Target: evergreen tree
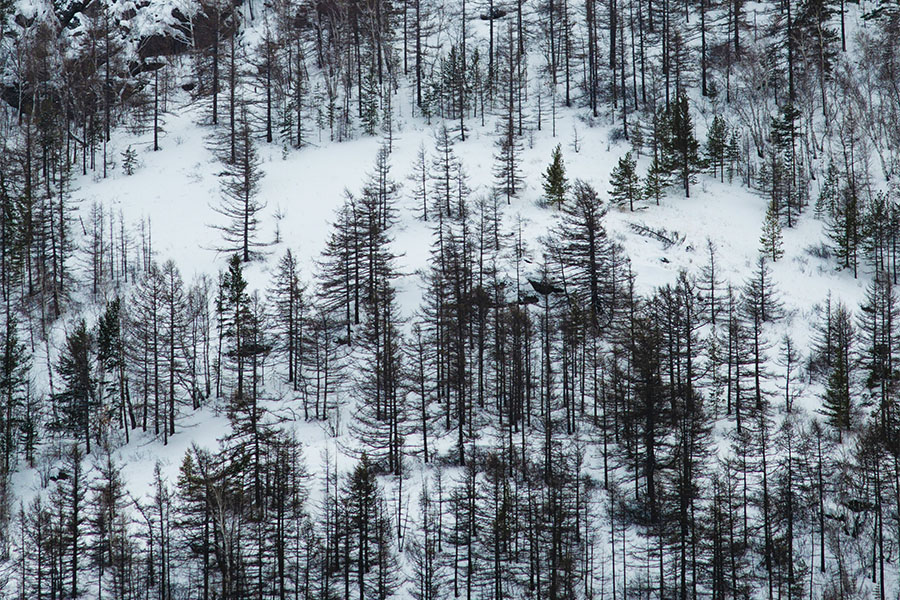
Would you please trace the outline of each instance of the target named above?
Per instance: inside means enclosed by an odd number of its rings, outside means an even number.
[[[825,415],[827,422],[837,430],[839,437],[852,426],[853,409],[853,391],[856,366],[856,333],[851,312],[842,304],[838,304],[834,310],[831,323],[832,339],[832,354],[830,362],[831,366],[826,385],[821,412]]]
[[[863,218],[863,244],[864,256],[875,273],[890,272],[890,260],[892,247],[897,231],[896,206],[887,192],[876,192],[865,204]]]
[[[160,463],[158,460],[154,466],[151,482],[151,494],[147,497],[147,501],[135,503],[146,525],[145,533],[148,552],[148,587],[161,598],[171,598],[173,589],[172,524],[172,494],[167,481],[163,476]]]
[[[463,218],[465,211],[465,202],[468,192],[465,174],[463,167],[455,152],[450,133],[445,123],[435,131],[435,151],[432,157],[430,178],[434,209],[432,210],[440,217],[454,218],[453,208],[454,200],[457,207],[455,217],[459,219]]]
[[[714,327],[717,323],[717,318],[721,310],[721,303],[724,284],[721,279],[719,262],[715,243],[707,237],[707,261],[703,264],[697,284],[703,296],[704,303],[708,313],[707,319]]]
[[[29,398],[30,373],[32,358],[27,346],[19,340],[18,321],[12,314],[8,313],[3,332],[2,346],[0,346],[0,408],[0,448],[2,448],[2,475],[9,474],[15,461],[15,455],[24,422],[24,414]]]
[[[780,219],[774,201],[770,201],[768,205],[760,239],[760,251],[774,262],[775,262],[784,255],[781,224]]]
[[[840,179],[838,170],[836,166],[833,162],[829,162],[820,188],[818,197],[815,206],[815,215],[819,218],[824,219],[828,222],[833,219],[838,201],[840,197]]]
[[[240,403],[246,392],[245,376],[248,365],[248,357],[254,356],[252,341],[255,331],[250,310],[250,298],[247,292],[248,283],[244,277],[240,254],[234,254],[229,262],[228,269],[221,282],[222,304],[219,308],[220,316],[223,320],[223,330],[221,334],[227,345],[226,355],[231,359],[231,367],[236,377],[234,393],[234,399]],[[248,343],[251,348],[245,348]]]
[[[355,579],[356,594],[359,599],[385,600],[394,593],[397,586],[395,559],[391,545],[391,528],[385,512],[384,501],[375,476],[375,470],[364,453],[348,478],[343,496],[347,516],[346,567]]]
[[[644,196],[648,199],[655,200],[658,207],[662,195],[667,187],[671,184],[669,171],[658,157],[653,157],[644,182]]]
[[[127,149],[122,152],[122,168],[124,173],[128,176],[134,175],[137,165],[137,154],[130,144]]]
[[[687,198],[690,194],[690,184],[696,180],[696,175],[701,172],[704,165],[699,152],[699,144],[695,137],[686,93],[682,92],[670,107],[668,118],[668,135],[665,139],[664,149],[665,165],[669,170],[677,175],[685,192]]]
[[[767,257],[760,254],[757,258],[756,268],[750,279],[746,281],[743,290],[743,299],[747,310],[757,313],[762,322],[775,322],[783,318],[783,304],[779,298],[779,294],[772,280],[771,269],[768,264]]]
[[[269,451],[275,432],[266,404],[267,399],[263,385],[264,362],[272,349],[266,322],[266,311],[256,292],[247,298],[240,317],[240,323],[232,329],[234,338],[230,353],[237,356],[236,362],[245,373],[243,385],[227,405],[226,411],[231,427],[224,439],[223,455],[230,464],[242,468],[244,476],[240,480],[251,503],[250,517],[258,520],[263,507],[265,489],[266,465],[269,458]]]
[[[778,115],[771,120],[767,147],[765,153],[765,160],[759,172],[761,185],[769,197],[770,201],[774,203],[779,214],[785,217],[787,226],[791,227],[807,202],[805,187],[801,181],[801,174],[797,164],[796,149],[796,139],[799,135],[797,123],[801,113],[791,104],[786,104],[779,109]]]
[[[410,556],[412,568],[410,593],[415,600],[435,600],[441,597],[446,584],[446,569],[439,551],[438,541],[441,536],[439,525],[438,504],[432,497],[432,486],[430,479],[426,479],[421,487],[418,500],[419,508],[419,520],[411,538],[407,543],[407,550]]]
[[[360,118],[364,134],[370,136],[374,136],[378,128],[379,118],[380,91],[375,73],[370,71],[367,76],[363,78],[363,86],[360,90],[361,106]]]
[[[176,492],[176,517],[175,522],[180,532],[180,538],[184,544],[183,557],[188,560],[196,560],[200,563],[199,574],[200,581],[198,586],[203,598],[209,598],[213,592],[214,579],[213,562],[219,551],[216,516],[213,512],[215,496],[215,492],[221,484],[217,479],[219,473],[214,471],[211,458],[208,452],[193,446],[184,455],[179,471]]]
[[[739,165],[741,158],[741,154],[738,141],[737,131],[732,131],[726,151],[726,155],[728,166],[727,170],[729,183],[731,183],[736,173],[740,173],[742,170]]]
[[[414,201],[417,206],[421,207],[421,217],[423,221],[428,221],[428,168],[427,157],[424,143],[420,143],[416,158],[413,164],[409,179],[412,184],[411,194]]]
[[[54,395],[55,426],[61,430],[76,436],[81,436],[89,453],[91,448],[92,426],[96,426],[95,413],[98,403],[96,396],[94,368],[93,362],[94,340],[83,319],[76,323],[74,328],[67,336],[65,346],[59,360],[57,371],[64,384],[64,390]]]
[[[20,537],[18,550],[21,554],[21,589],[32,598],[39,599],[49,598],[54,593],[59,594],[60,583],[59,579],[60,549],[59,529],[47,505],[46,498],[38,493],[27,506],[20,511]]]
[[[165,324],[164,306],[165,282],[158,266],[153,261],[132,294],[132,309],[129,313],[130,323],[128,328],[131,338],[128,348],[133,371],[138,375],[136,383],[142,397],[141,408],[141,427],[146,432],[152,408],[154,435],[162,436],[162,420],[164,413],[164,391],[163,380],[165,369],[163,336]]]
[[[543,175],[543,186],[546,202],[551,205],[555,205],[558,209],[562,208],[568,188],[568,183],[565,172],[565,167],[561,152],[561,145],[557,144],[551,156],[551,162]]]
[[[553,241],[548,253],[559,270],[559,281],[566,281],[565,295],[577,297],[586,310],[586,315],[591,328],[602,328],[611,321],[615,307],[616,285],[612,273],[614,263],[612,259],[613,245],[607,237],[604,221],[606,209],[593,188],[579,179],[574,185],[572,199],[566,206],[561,219],[553,232]]]
[[[642,197],[642,192],[640,184],[640,179],[636,171],[636,162],[632,157],[631,152],[627,152],[624,156],[620,158],[617,165],[613,170],[611,174],[610,184],[612,188],[609,192],[610,199],[614,203],[621,205],[628,203],[630,211],[634,212],[634,202]]]
[[[350,195],[337,212],[336,220],[328,237],[320,261],[317,276],[319,291],[319,310],[328,316],[327,323],[338,328],[342,327],[345,341],[349,345],[352,341],[352,326],[361,323],[361,296],[363,292],[361,282],[363,263],[360,235],[359,212],[355,199]]]
[[[859,253],[861,249],[863,220],[861,203],[852,186],[844,185],[837,198],[831,218],[828,224],[828,234],[831,240],[835,255],[839,262],[839,268],[852,270],[854,278],[858,276],[859,260]]]
[[[724,119],[721,115],[716,115],[714,118],[707,135],[706,153],[710,164],[713,170],[714,178],[718,169],[720,174],[720,181],[724,182],[726,161],[728,146],[728,129]]]
[[[797,54],[806,65],[817,73],[819,81],[819,93],[822,104],[822,112],[828,122],[827,90],[826,85],[830,78],[838,56],[837,41],[839,36],[846,51],[844,28],[844,4],[840,2],[840,10],[835,0],[799,0],[797,10],[789,31],[791,38],[789,42],[795,45]],[[841,31],[840,37],[833,25],[834,15],[840,13]]]
[[[98,321],[97,332],[98,396],[111,415],[111,421],[118,421],[127,442],[129,438],[128,430],[136,426],[135,417],[129,397],[127,370],[128,365],[125,344],[125,336],[122,329],[125,319],[120,298],[117,298],[107,304],[106,309]]]
[[[165,417],[163,424],[163,442],[167,445],[169,436],[175,434],[175,425],[178,409],[178,396],[184,387],[186,371],[185,357],[188,350],[186,346],[187,338],[187,301],[180,272],[172,260],[168,260],[161,268],[160,275],[163,285],[163,292],[161,297],[162,319],[162,326],[159,332],[162,349],[167,403],[164,409]]]

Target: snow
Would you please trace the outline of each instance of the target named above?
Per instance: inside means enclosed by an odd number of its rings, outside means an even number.
[[[226,257],[216,251],[220,233],[211,226],[220,218],[211,207],[218,201],[218,164],[207,147],[211,128],[197,125],[204,108],[175,97],[158,153],[153,151],[149,134],[135,136],[118,131],[109,150],[115,158],[130,145],[138,150],[139,166],[131,177],[114,168],[106,180],[90,174],[77,180],[75,197],[85,214],[94,201],[124,215],[126,223],[150,222],[156,261],[175,260],[187,282],[202,274],[214,276],[225,266]],[[676,186],[656,205],[645,201],[635,212],[612,206],[605,221],[609,236],[623,246],[632,263],[640,294],[674,282],[680,270],[697,274],[707,259],[707,238],[715,244],[722,277],[739,287],[755,269],[766,200],[750,189],[702,175],[686,199]],[[274,262],[290,247],[301,262],[303,279],[310,280],[345,190],[358,191],[372,167],[381,140],[374,136],[340,143],[323,142],[283,155],[280,145],[259,143],[263,171],[259,199],[267,206],[260,217],[260,240],[275,241],[275,212],[284,214],[280,224],[281,242],[266,247],[267,260],[251,263],[246,273],[252,288],[265,292]],[[537,250],[556,217],[554,209],[540,206],[541,178],[553,148],[561,143],[569,180],[584,179],[605,196],[612,167],[630,147],[626,144],[609,144],[609,126],[586,126],[578,110],[559,109],[555,137],[547,120],[527,137],[521,163],[526,187],[505,211],[504,222],[509,229],[520,217],[532,250]],[[798,341],[802,352],[808,350],[815,308],[829,294],[852,307],[858,305],[865,291],[865,278],[854,280],[848,272],[835,270],[833,262],[812,257],[806,250],[824,239],[822,224],[808,210],[793,229],[784,230],[785,257],[771,266],[788,314],[787,322],[778,325],[775,339],[788,332]],[[432,237],[430,225],[419,220],[407,186],[402,189],[394,243],[401,279],[396,283],[405,316],[411,316],[419,306]],[[189,416],[166,448],[139,438],[121,451],[129,473],[138,479],[152,473],[152,463],[161,459],[170,478],[177,472],[181,456],[191,443],[209,446],[226,430],[221,418],[204,411]],[[469,175],[473,196],[487,194],[492,183],[494,125],[471,120],[468,139],[454,146]],[[431,152],[436,125],[408,117],[398,117],[391,158],[393,179],[405,185],[421,143]],[[631,223],[681,234],[685,240],[666,249],[660,242],[634,232]],[[304,427],[303,438],[313,449],[323,448],[327,434],[318,427]],[[570,145],[577,127],[580,147],[576,154]],[[650,160],[645,155],[637,162],[644,173]],[[315,473],[316,451],[306,452]],[[808,397],[805,404],[814,408],[819,400]]]
[[[91,173],[76,180],[74,197],[85,219],[94,201],[123,216],[135,231],[142,220],[151,224],[154,255],[160,263],[170,258],[178,265],[186,282],[205,274],[213,277],[225,267],[226,256],[216,251],[220,233],[212,227],[220,218],[212,208],[219,196],[217,173],[221,168],[207,147],[212,128],[199,125],[204,108],[178,93],[171,101],[159,152],[153,152],[150,134],[136,136],[120,130],[114,134],[109,154],[116,159],[129,145],[138,150],[139,166],[132,177],[115,168],[105,180]],[[675,185],[658,205],[644,202],[635,212],[612,206],[606,218],[607,233],[624,248],[636,273],[637,292],[648,294],[658,287],[674,283],[681,269],[697,275],[707,259],[707,239],[716,246],[721,277],[739,286],[749,279],[756,265],[766,200],[737,181],[725,184],[703,174],[687,199]],[[311,280],[337,209],[343,201],[345,189],[356,193],[371,169],[381,140],[375,136],[338,143],[323,140],[284,156],[280,144],[258,144],[264,173],[258,198],[267,206],[260,217],[260,240],[274,242],[266,248],[268,259],[250,264],[246,273],[252,287],[264,295],[275,261],[290,247],[299,259],[304,280]],[[526,186],[505,212],[504,223],[510,230],[520,218],[531,249],[539,255],[540,241],[556,219],[555,210],[540,206],[541,176],[556,145],[561,143],[569,180],[584,179],[605,197],[611,170],[630,147],[625,143],[611,144],[608,120],[602,117],[590,127],[580,110],[559,108],[554,137],[546,115],[541,129],[527,135],[521,163]],[[867,275],[854,280],[851,273],[836,270],[834,262],[813,257],[807,250],[824,240],[823,226],[808,209],[793,229],[784,229],[784,257],[771,267],[788,316],[768,332],[772,342],[789,333],[804,356],[809,351],[818,305],[829,295],[855,308],[864,297]],[[183,455],[194,444],[213,449],[228,430],[227,420],[212,406],[186,413],[166,446],[146,435],[138,434],[117,452],[132,494],[139,498],[150,494],[154,465],[159,463],[168,482],[175,483]],[[405,316],[410,317],[420,306],[423,277],[432,241],[431,224],[420,221],[406,185],[399,203],[400,220],[393,233],[401,279],[396,283]],[[391,159],[393,179],[405,185],[421,143],[431,153],[437,121],[429,125],[411,114],[405,88],[395,102],[398,112]],[[454,146],[467,171],[474,196],[487,194],[492,184],[494,123],[471,119],[468,138]],[[349,413],[346,406],[336,440],[323,425],[296,420],[293,425],[303,443],[310,473],[321,475],[326,450],[342,470],[353,463],[339,448],[347,436]],[[41,488],[41,473],[26,469],[15,475],[15,486],[24,502]],[[633,223],[677,233],[685,239],[667,249],[658,241],[634,232]],[[812,413],[820,404],[817,387],[808,387],[798,402]],[[428,469],[404,485],[407,502],[413,505]],[[284,214],[279,224],[281,242],[275,243],[275,213]],[[645,172],[650,160],[645,156],[638,161],[640,173]],[[577,153],[571,148],[575,130],[581,147]],[[450,439],[435,443],[449,448]],[[319,482],[312,484],[314,500]],[[291,403],[287,396],[280,408]]]

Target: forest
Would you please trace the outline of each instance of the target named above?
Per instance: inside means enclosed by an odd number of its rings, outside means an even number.
[[[900,3],[889,0],[0,0],[0,598],[15,600],[560,600],[895,599],[900,593],[900,287]]]

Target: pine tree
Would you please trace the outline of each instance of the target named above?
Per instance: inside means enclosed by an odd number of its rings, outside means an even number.
[[[221,334],[227,345],[226,355],[231,359],[232,368],[236,376],[234,395],[235,401],[240,402],[246,393],[245,376],[247,365],[247,358],[252,355],[253,348],[246,349],[245,345],[251,342],[253,331],[252,315],[250,313],[250,298],[247,292],[248,283],[244,277],[240,254],[233,254],[229,263],[228,268],[221,282],[222,302],[219,308],[220,316],[223,320],[223,330]]]
[[[40,599],[49,598],[54,593],[59,593],[59,567],[61,554],[60,541],[58,534],[59,530],[44,496],[37,494],[28,505],[19,512],[21,536],[19,544],[21,553],[22,575],[21,588],[31,598]]]
[[[267,505],[266,518],[267,523],[263,563],[273,583],[273,597],[278,599],[296,597],[304,593],[315,593],[317,586],[312,579],[321,560],[318,556],[318,540],[305,505],[309,497],[308,483],[309,475],[306,466],[302,443],[292,434],[279,433],[273,441],[269,465],[270,477],[265,501]]]
[[[411,559],[412,569],[410,580],[410,593],[415,600],[435,600],[442,597],[442,591],[446,584],[446,572],[438,551],[438,540],[440,539],[438,505],[432,498],[432,484],[427,478],[421,487],[418,501],[419,507],[419,521],[413,530],[413,534],[406,547]]]
[[[717,324],[717,318],[721,310],[722,295],[724,286],[721,277],[716,245],[711,239],[707,237],[707,261],[702,265],[697,284],[703,296],[704,305],[708,312],[707,321],[714,326]]]
[[[671,105],[668,117],[668,136],[665,140],[664,148],[665,166],[673,172],[677,174],[685,191],[685,196],[690,197],[690,184],[696,180],[696,175],[701,172],[704,165],[699,152],[699,144],[695,137],[686,93],[681,92],[675,102]]]
[[[750,381],[744,388],[749,398],[753,400],[752,409],[759,416],[769,408],[771,391],[765,383],[773,377],[769,368],[768,352],[771,348],[771,344],[765,334],[764,326],[765,322],[773,322],[780,318],[782,313],[781,306],[771,281],[771,274],[765,257],[761,255],[757,257],[757,269],[752,278],[746,282],[741,292],[740,314],[745,328],[745,338],[730,340],[741,347],[734,349],[736,353],[745,352],[746,373]]]
[[[559,270],[559,281],[566,281],[565,295],[574,295],[585,309],[589,324],[593,328],[602,328],[612,319],[614,307],[615,284],[611,276],[613,245],[607,237],[604,220],[607,210],[592,187],[584,181],[578,180],[574,183],[572,199],[566,206],[561,220],[553,232],[553,241],[548,253]]]
[[[127,149],[122,152],[122,168],[124,173],[128,176],[134,175],[137,165],[137,153],[130,144]]]
[[[655,200],[657,206],[659,205],[662,195],[667,187],[671,184],[669,171],[664,165],[658,157],[654,157],[648,170],[644,183],[644,196],[648,199]]]
[[[776,322],[783,317],[783,306],[776,288],[772,280],[771,271],[765,255],[761,254],[757,256],[755,272],[746,282],[742,291],[745,308],[757,315],[762,322]]]
[[[454,150],[452,139],[446,124],[442,124],[435,132],[435,149],[431,163],[430,184],[433,200],[434,211],[439,217],[456,218],[463,218],[465,211],[465,201],[467,197],[468,191],[464,169]],[[456,199],[457,209],[455,216],[452,205]]]
[[[796,45],[796,53],[800,56],[800,60],[816,72],[819,82],[819,92],[822,104],[821,108],[827,124],[829,112],[827,104],[826,84],[830,77],[838,55],[836,45],[839,36],[846,52],[844,17],[844,5],[841,1],[839,11],[835,0],[800,0],[790,28],[791,42]],[[833,24],[834,17],[840,11],[841,32],[840,37]]]
[[[163,299],[165,292],[165,282],[158,266],[153,261],[132,293],[132,307],[129,313],[129,326],[130,342],[127,346],[129,354],[129,362],[137,376],[136,386],[142,397],[141,408],[141,423],[143,430],[147,431],[149,414],[152,407],[154,435],[162,435],[163,397],[163,379],[165,364],[163,338],[165,318],[163,306]]]
[[[185,454],[180,465],[176,491],[176,525],[184,544],[184,556],[187,560],[196,559],[200,563],[199,586],[203,598],[209,598],[212,591],[213,562],[218,546],[217,524],[214,520],[217,515],[213,514],[215,492],[224,488],[218,480],[219,473],[214,467],[210,454],[194,445]]]
[[[707,142],[706,153],[713,170],[713,175],[715,178],[717,167],[720,172],[720,181],[724,182],[725,172],[725,167],[728,144],[728,129],[723,117],[720,115],[716,115],[713,120],[707,135]]]
[[[561,145],[557,144],[551,156],[551,162],[543,175],[543,186],[546,202],[551,205],[555,205],[557,209],[561,209],[565,200],[565,196],[568,189],[568,182],[566,177],[565,168],[561,152]]]
[[[347,512],[347,568],[355,578],[359,599],[385,600],[393,593],[397,585],[394,556],[391,546],[391,528],[385,513],[383,498],[375,477],[376,472],[364,453],[349,477],[344,493],[344,506]]]
[[[148,577],[147,586],[162,598],[171,598],[173,585],[172,569],[173,563],[172,550],[172,493],[167,481],[163,475],[160,462],[156,460],[150,484],[152,492],[145,502],[135,502],[146,525],[144,533],[149,554]]]
[[[796,389],[799,387],[799,368],[802,357],[793,340],[787,333],[782,338],[777,359],[777,364],[784,368],[784,411],[789,414],[794,413],[794,402],[800,395],[801,390]]]
[[[645,125],[640,122],[636,122],[632,128],[631,137],[631,141],[632,151],[639,157],[641,158],[644,147],[644,131]]]
[[[853,187],[845,185],[841,190],[835,203],[832,215],[828,225],[828,234],[832,242],[835,255],[840,262],[839,267],[843,269],[852,269],[854,278],[858,276],[859,258],[862,240],[862,207]]]
[[[91,446],[91,426],[96,424],[94,416],[97,405],[93,360],[94,340],[87,327],[86,323],[82,318],[68,335],[57,367],[58,373],[64,384],[64,390],[54,395],[55,424],[57,428],[76,436],[81,436],[89,453]]]
[[[837,203],[840,198],[840,178],[838,170],[833,162],[829,162],[823,181],[820,187],[819,194],[815,206],[815,214],[817,218],[824,219],[829,223],[834,217]]]
[[[611,201],[619,205],[623,205],[627,202],[632,213],[634,210],[634,203],[642,197],[642,192],[640,183],[640,179],[636,171],[636,162],[632,157],[631,152],[627,152],[624,156],[620,158],[617,165],[613,170],[611,174],[610,184],[612,188],[609,192]]]
[[[361,297],[362,293],[361,278],[363,263],[357,202],[352,196],[348,196],[343,205],[339,208],[320,260],[317,276],[319,291],[318,311],[328,315],[327,323],[335,327],[343,327],[345,343],[352,344],[352,326],[361,322]]]
[[[29,398],[29,376],[32,358],[27,346],[19,340],[18,323],[14,315],[9,312],[3,331],[3,339],[0,348],[0,408],[0,449],[2,449],[2,477],[9,473],[15,461],[15,455],[19,440],[19,434],[23,425],[24,411]]]
[[[736,131],[732,131],[726,151],[726,157],[728,165],[728,177],[729,183],[731,183],[735,174],[740,172],[739,164],[741,157],[737,133]]]
[[[378,128],[379,118],[380,91],[375,72],[370,71],[367,76],[363,79],[363,86],[360,91],[361,107],[361,111],[360,118],[364,134],[370,136],[374,136]]]
[[[230,465],[237,467],[245,471],[240,483],[245,487],[249,505],[249,515],[254,519],[259,519],[263,510],[263,498],[265,491],[266,466],[270,453],[269,449],[276,433],[270,418],[262,379],[264,362],[273,347],[267,334],[265,307],[260,302],[258,293],[248,297],[238,326],[233,329],[235,338],[240,338],[231,352],[238,355],[245,371],[243,389],[233,396],[225,409],[232,428],[223,440],[222,455]]]
[[[761,246],[760,251],[774,262],[775,262],[784,255],[781,222],[774,201],[770,201],[767,209],[760,241]]]
[[[765,152],[765,159],[759,171],[760,184],[776,207],[780,215],[786,218],[787,227],[792,227],[795,220],[806,203],[806,188],[800,181],[796,156],[796,139],[799,135],[797,124],[800,115],[799,111],[790,104],[786,104],[779,109],[779,114],[771,119],[768,142]]]
[[[129,439],[128,430],[136,426],[134,413],[129,398],[125,337],[122,327],[125,319],[120,298],[117,298],[107,304],[106,309],[99,319],[97,329],[97,358],[99,379],[98,384],[98,395],[102,403],[109,408],[113,421],[117,420],[125,435],[126,443]]]
[[[831,326],[832,334],[832,356],[830,361],[831,367],[828,377],[821,411],[829,424],[835,428],[840,436],[851,427],[853,410],[853,391],[856,362],[855,356],[856,334],[851,312],[842,304],[838,304],[834,310]]]

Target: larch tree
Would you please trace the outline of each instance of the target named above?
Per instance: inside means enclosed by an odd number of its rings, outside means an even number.
[[[240,120],[234,145],[233,160],[229,158],[227,148],[219,150],[223,164],[223,171],[219,173],[221,180],[221,198],[219,204],[212,206],[213,210],[224,218],[227,222],[213,226],[222,233],[224,244],[218,249],[225,253],[239,252],[242,260],[246,262],[257,256],[261,247],[265,245],[258,238],[259,213],[267,206],[258,199],[259,183],[262,177],[259,158],[256,149],[246,108],[242,107]]]

